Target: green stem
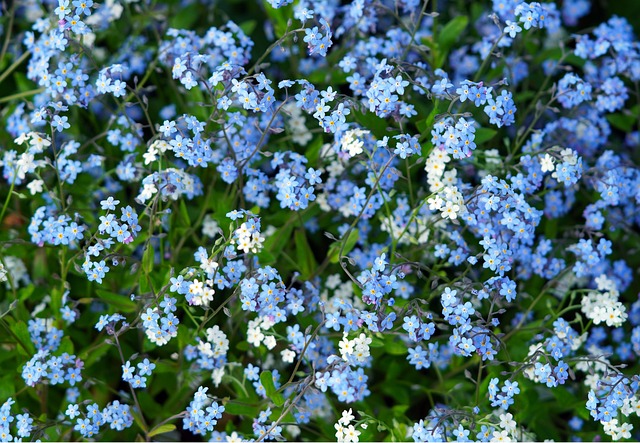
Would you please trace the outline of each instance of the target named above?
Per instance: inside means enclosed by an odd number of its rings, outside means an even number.
[[[1,74],[0,75],[0,83],[6,79],[19,65],[29,57],[30,53],[31,52],[27,51],[22,54],[10,67]]]
[[[0,98],[0,103],[5,103],[14,100],[38,94],[45,91],[45,88],[39,88],[37,89],[31,90],[18,93],[7,96]]]
[[[14,178],[11,183],[10,188],[2,208],[2,210],[0,213],[0,222],[2,222],[5,213],[9,203],[14,190],[16,178],[17,170],[14,169]]]

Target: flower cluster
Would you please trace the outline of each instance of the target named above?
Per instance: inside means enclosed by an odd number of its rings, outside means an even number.
[[[640,106],[640,45],[630,19],[609,14],[615,6],[582,0],[532,2],[512,0],[476,1],[466,15],[456,3],[409,0],[279,0],[205,5],[198,1],[18,0],[0,9],[1,48],[0,131],[0,324],[5,332],[0,369],[0,439],[179,440],[189,433],[211,441],[310,439],[424,441],[591,440],[604,433],[613,440],[639,438],[632,414],[639,415],[640,313],[637,280],[640,215]]]

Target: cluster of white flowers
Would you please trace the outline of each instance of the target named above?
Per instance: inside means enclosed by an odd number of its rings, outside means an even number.
[[[143,154],[144,162],[145,165],[148,165],[158,159],[158,154],[162,153],[163,154],[172,147],[164,140],[156,140],[148,147],[147,152]]]
[[[339,343],[339,347],[342,359],[350,363],[364,363],[370,355],[370,348],[369,346],[373,340],[362,333],[357,337],[351,340],[348,339],[346,331],[345,333],[344,331],[343,338]]]
[[[293,142],[304,147],[312,138],[312,134],[307,127],[306,124],[303,112],[295,103],[291,102],[283,106],[283,109],[289,116],[287,127],[291,134],[291,138]]]
[[[258,317],[248,322],[247,335],[247,339],[248,343],[256,347],[257,347],[263,344],[270,350],[276,346],[276,338],[272,335],[265,335],[265,332],[273,327],[274,321],[266,317]]]
[[[189,299],[189,304],[197,306],[208,306],[213,299],[213,297],[215,294],[215,290],[209,285],[213,283],[213,280],[199,281],[198,279],[194,279],[190,284],[188,289]]]
[[[351,158],[362,153],[363,149],[364,143],[362,139],[364,135],[369,134],[369,131],[365,130],[357,129],[353,129],[345,132],[341,140],[341,151],[348,153]]]
[[[262,249],[265,238],[258,230],[251,228],[248,223],[244,222],[240,227],[236,229],[234,236],[229,243],[233,244],[237,244],[237,249],[247,253],[251,252],[256,253]]]
[[[212,327],[207,329],[206,332],[207,341],[200,341],[197,348],[205,355],[212,358],[219,358],[227,354],[229,347],[229,341],[225,333],[220,329],[218,325]]]
[[[425,168],[427,175],[427,181],[431,193],[436,194],[427,200],[430,211],[439,211],[443,219],[455,219],[466,212],[466,208],[463,197],[456,186],[457,182],[457,170],[454,169],[446,171],[446,165],[452,159],[444,149],[434,149],[429,155],[426,161]]]
[[[633,425],[627,422],[623,423],[620,426],[618,419],[613,418],[608,422],[601,422],[603,425],[604,432],[611,437],[613,441],[618,441],[622,439],[631,439],[631,430],[633,430]]]
[[[355,443],[359,442],[359,435],[362,433],[354,428],[356,427],[350,422],[355,418],[352,414],[352,409],[342,411],[342,416],[334,426],[336,430],[336,435],[337,442],[342,443]],[[359,425],[364,429],[366,429],[366,424]]]
[[[517,441],[516,435],[517,425],[511,413],[504,413],[499,416],[499,427],[503,430],[494,430],[492,437],[490,441],[493,442],[506,442]]]
[[[25,152],[21,153],[16,163],[15,178],[21,181],[26,179],[26,173],[33,173],[37,169],[44,167],[47,163],[43,160],[36,160],[35,156],[43,152],[45,148],[51,145],[51,141],[46,135],[34,132],[31,132],[22,134],[13,141],[18,145],[29,144]],[[41,179],[35,179],[27,185],[31,195],[42,192],[44,183]],[[0,162],[1,167],[3,162]]]
[[[198,342],[198,348],[201,353],[209,357],[218,359],[226,356],[229,349],[229,341],[225,333],[216,325],[207,329],[206,332],[207,340]],[[217,367],[212,372],[212,381],[217,387],[221,381],[224,374],[224,367]]]
[[[581,300],[582,308],[582,312],[597,325],[603,322],[610,327],[619,327],[626,321],[627,317],[626,309],[624,305],[618,301],[619,293],[615,284],[612,280],[608,279],[604,274],[596,278],[597,290],[601,292],[592,291]]]

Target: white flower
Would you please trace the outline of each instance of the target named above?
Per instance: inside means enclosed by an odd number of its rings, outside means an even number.
[[[147,165],[157,160],[157,156],[158,152],[152,145],[147,151],[147,152],[143,154],[144,164]]]
[[[27,188],[29,189],[31,195],[34,195],[43,192],[43,189],[44,181],[39,179],[36,179],[27,184]]]
[[[343,360],[347,361],[348,360],[348,356],[352,354],[354,349],[354,343],[347,338],[346,333],[345,333],[342,340],[339,343],[339,347]]]
[[[276,346],[276,340],[274,336],[266,336],[263,342],[268,349],[271,350]]]
[[[494,431],[493,433],[493,437],[490,442],[510,442],[512,441],[509,435],[508,431],[504,430],[502,431]]]
[[[226,437],[226,441],[229,443],[241,443],[244,441],[246,441],[235,431]]]
[[[221,382],[225,372],[223,368],[217,368],[212,371],[212,376],[211,374],[213,385],[217,388]]]
[[[359,436],[361,432],[355,429],[353,425],[349,425],[343,432],[344,432],[344,442],[347,443],[351,442],[355,443],[359,442]]]
[[[282,359],[284,363],[293,363],[294,360],[296,356],[295,352],[289,349],[286,349],[281,351],[281,353]]]
[[[563,162],[567,163],[570,165],[577,165],[578,155],[576,152],[569,148],[564,148],[560,153],[563,159]]]
[[[349,411],[345,410],[342,412],[342,416],[339,420],[339,423],[344,424],[342,425],[346,426],[355,418],[352,414],[352,410],[350,407]]]
[[[18,144],[16,145],[21,145],[26,141],[27,141],[30,135],[30,133],[22,133],[20,136],[15,139],[14,138],[14,143]]]
[[[444,205],[444,201],[437,195],[428,199],[427,202],[429,205],[429,209],[432,211],[440,210],[443,206]]]
[[[357,129],[353,130],[346,131],[341,141],[341,150],[347,152],[351,158],[355,156],[362,153],[363,151],[364,142],[356,137],[361,137],[370,132]]]
[[[247,332],[247,339],[248,343],[249,343],[256,347],[260,346],[261,342],[263,341],[265,337],[260,328],[250,328]]]
[[[510,433],[514,431],[516,427],[516,423],[513,419],[513,415],[510,413],[505,413],[507,414],[502,414],[498,417],[500,417],[500,427],[504,429],[506,431]]]
[[[215,237],[218,232],[219,226],[216,220],[214,220],[211,214],[207,214],[203,221],[203,226],[202,231],[203,235],[211,238]]]
[[[547,153],[544,156],[540,161],[541,167],[542,172],[550,172],[554,171],[555,167],[554,162],[554,158]]]
[[[633,425],[629,423],[623,423],[618,430],[620,439],[630,439],[631,435],[630,431],[633,429]]]
[[[458,205],[450,201],[447,201],[445,207],[440,209],[442,217],[445,218],[456,219],[458,214],[460,211],[461,207]]]

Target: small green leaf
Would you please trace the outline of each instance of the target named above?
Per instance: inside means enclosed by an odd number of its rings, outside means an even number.
[[[359,232],[357,229],[353,229],[349,234],[349,237],[345,240],[339,241],[332,244],[331,245],[328,252],[329,258],[331,263],[338,263],[340,251],[342,247],[342,243],[346,241],[345,246],[342,252],[344,256],[349,253],[353,249],[359,238]]]
[[[0,378],[0,398],[5,399],[12,397],[15,393],[14,378],[14,374],[6,374],[4,377]]]
[[[239,25],[243,32],[247,35],[248,35],[252,34],[255,29],[257,24],[257,20],[249,20],[244,22]]]
[[[497,131],[493,129],[487,128],[478,128],[475,133],[474,142],[479,145],[488,141],[495,137],[497,135]]]
[[[310,245],[307,240],[305,230],[299,229],[295,231],[294,237],[298,262],[300,266],[301,276],[303,280],[308,280],[315,271],[317,267],[317,263]]]
[[[305,149],[305,154],[307,158],[311,164],[316,164],[320,156],[323,144],[323,137],[316,137],[308,146],[306,150]]]
[[[441,51],[448,54],[449,49],[457,42],[460,36],[467,26],[470,19],[465,15],[459,15],[450,21],[443,27],[438,36],[437,41]]]
[[[196,3],[185,7],[181,7],[178,12],[172,15],[169,21],[170,27],[178,29],[190,29],[194,25],[197,20],[202,14],[198,10],[200,6]]]
[[[23,321],[19,321],[10,326],[10,329],[13,334],[19,345],[17,348],[20,353],[24,355],[32,356],[35,352],[35,348],[31,340],[27,325]]]
[[[189,216],[186,204],[183,198],[182,200],[181,198],[179,206],[180,211],[179,211],[181,219],[185,225],[186,226],[191,226],[191,220]]]
[[[395,339],[395,337],[392,337],[385,340],[385,350],[388,354],[395,355],[403,355],[407,354],[407,347],[401,342]]]
[[[273,380],[273,376],[271,371],[263,371],[260,375],[260,380],[262,385],[265,389],[266,394],[269,399],[277,406],[282,406],[284,403],[284,398],[281,393],[278,392],[276,388]]]
[[[143,256],[142,263],[143,272],[148,275],[153,271],[155,256],[154,248],[149,242],[145,248]]]
[[[226,413],[233,415],[243,415],[251,417],[255,417],[259,413],[260,409],[256,406],[231,402],[229,402],[224,405]]]
[[[133,312],[137,309],[137,304],[133,301],[131,301],[128,297],[102,289],[97,289],[96,292],[99,298],[108,304],[112,306],[118,310],[124,312]]]
[[[60,354],[64,353],[71,354],[69,355],[75,354],[74,349],[73,343],[70,337],[69,336],[65,336],[61,341],[61,342],[60,346],[56,352]]]
[[[103,341],[98,343],[94,342],[93,346],[86,347],[84,351],[80,353],[80,358],[84,363],[84,367],[87,368],[92,366],[96,363],[111,349],[109,345]]]
[[[633,116],[627,115],[621,113],[612,114],[606,115],[606,118],[611,125],[620,130],[626,132],[630,132],[633,128],[634,124],[637,120]]]
[[[157,427],[153,429],[149,432],[148,437],[153,437],[157,435],[167,433],[172,431],[176,429],[176,426],[173,424],[164,424],[164,425]]]
[[[134,422],[138,425],[139,429],[143,431],[145,434],[149,431],[145,425],[141,415],[140,414],[135,408],[131,408],[131,410],[130,411],[134,419]]]
[[[264,245],[263,250],[269,252],[276,262],[277,261],[282,251],[287,244],[289,244],[289,240],[294,226],[292,223],[287,223],[286,225],[277,230],[275,234],[266,239]]]

